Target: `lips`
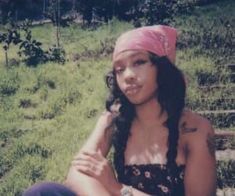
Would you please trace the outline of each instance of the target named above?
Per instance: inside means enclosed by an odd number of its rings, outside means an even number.
[[[137,92],[138,94],[138,92],[140,88],[140,86],[136,85],[130,85],[132,86],[128,86],[125,90],[126,95],[135,95]]]

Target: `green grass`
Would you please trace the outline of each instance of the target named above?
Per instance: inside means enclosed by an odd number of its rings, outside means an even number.
[[[100,26],[96,30],[88,29],[82,29],[80,25],[74,24],[68,28],[61,29],[61,42],[66,52],[66,61],[64,65],[53,63],[40,64],[36,67],[28,67],[22,62],[17,66],[6,68],[4,64],[4,52],[0,49],[0,170],[0,195],[19,195],[27,187],[39,181],[47,180],[62,182],[66,176],[72,157],[79,149],[93,128],[98,117],[104,108],[104,101],[107,95],[104,79],[105,74],[111,67],[111,51],[116,38],[123,32],[134,27],[129,23],[114,20],[108,24]],[[185,73],[188,83],[188,96],[187,100],[188,106],[195,110],[203,110],[211,107],[213,100],[202,101],[202,96],[217,98],[223,97],[234,98],[227,79],[228,70],[219,65],[212,53],[202,53],[199,45],[180,49],[177,54],[177,64]],[[174,25],[183,32],[182,37],[193,30],[200,33],[201,23],[206,24],[210,23],[211,17],[219,15],[234,22],[233,1],[227,0],[214,5],[199,8],[190,15],[178,17]],[[55,43],[54,29],[51,24],[47,24],[40,26],[32,27],[33,37],[42,42],[45,50]],[[206,75],[211,77],[205,84],[224,84],[228,86],[215,92],[211,91],[206,93],[199,89],[199,79]],[[9,49],[9,57],[19,59],[16,46]],[[223,27],[219,25],[213,28],[223,32]],[[230,58],[225,57],[223,63],[231,63]],[[216,109],[225,108],[225,103],[220,106],[216,105]],[[227,108],[234,107],[228,104]],[[194,39],[189,37],[188,41]]]

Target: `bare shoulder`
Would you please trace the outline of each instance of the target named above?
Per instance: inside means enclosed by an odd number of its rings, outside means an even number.
[[[208,133],[213,134],[214,132],[212,125],[210,121],[204,117],[196,113],[189,110],[184,110],[184,111],[180,120],[179,128],[181,136],[182,135],[207,135]]]
[[[215,152],[214,131],[212,126],[209,120],[205,118],[200,115],[188,110],[185,110],[181,118],[179,127],[180,131],[180,137],[185,151],[186,166],[184,182],[185,186],[185,191],[186,195],[215,195],[214,193],[216,189],[216,165]]]
[[[212,156],[214,153],[215,146],[214,141],[214,130],[210,121],[202,116],[189,110],[185,110],[182,115],[179,126],[180,134],[181,141],[186,145],[187,149],[191,151],[194,151],[194,149],[199,149],[199,145],[201,148],[205,143],[207,148],[210,152]]]

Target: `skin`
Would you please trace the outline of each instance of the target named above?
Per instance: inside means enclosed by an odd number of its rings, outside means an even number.
[[[157,71],[155,67],[150,60],[147,52],[132,52],[129,51],[122,53],[115,59],[114,64],[114,69],[116,76],[118,85],[120,89],[129,100],[130,102],[134,104],[138,107],[138,105],[143,105],[148,102],[154,100],[155,102],[155,95],[157,88],[156,79],[157,75]]]
[[[154,95],[157,91],[156,76],[157,78],[157,69],[150,61],[148,53],[144,51],[126,51],[117,56],[113,63],[118,85],[121,90],[131,102],[135,105],[136,115],[131,127],[131,135],[128,140],[125,155],[125,164],[136,164],[157,163],[166,164],[168,129],[163,125],[167,117],[166,112],[161,113],[161,108]],[[186,196],[214,196],[216,187],[216,167],[213,138],[214,132],[210,122],[202,117],[187,110],[185,110],[182,115],[179,125],[180,136],[179,137],[176,161],[178,165],[186,164],[184,183]],[[116,112],[104,112],[98,121],[94,130],[84,146],[74,158],[72,165],[67,177],[65,184],[77,193],[83,195],[120,195],[120,190],[125,185],[118,182],[115,176],[115,172],[105,157],[110,149],[111,133],[112,128],[111,123]],[[133,188],[132,191],[134,196],[148,195]]]

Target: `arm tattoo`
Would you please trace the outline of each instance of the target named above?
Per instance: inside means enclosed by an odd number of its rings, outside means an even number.
[[[215,155],[215,140],[214,136],[209,133],[207,135],[207,145],[209,152],[211,155],[212,156],[214,157]]]
[[[190,133],[198,131],[197,130],[197,128],[195,127],[189,127],[185,126],[188,124],[185,122],[183,122],[181,126],[181,130],[182,134]]]

